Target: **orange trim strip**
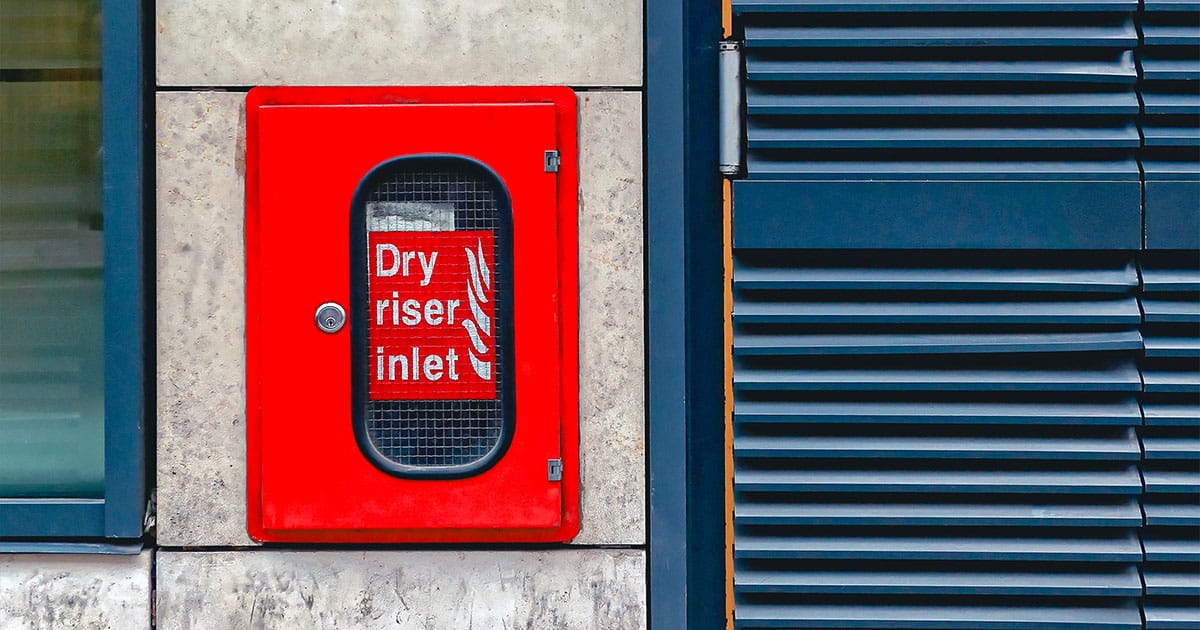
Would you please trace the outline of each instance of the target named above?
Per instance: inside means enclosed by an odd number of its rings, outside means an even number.
[[[727,39],[733,36],[732,14],[732,0],[722,0],[722,18],[723,38]]]

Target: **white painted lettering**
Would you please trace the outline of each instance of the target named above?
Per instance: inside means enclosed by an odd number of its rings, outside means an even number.
[[[416,257],[416,253],[409,251],[405,251],[402,256],[402,275],[407,278],[409,274],[409,263],[412,259]]]
[[[443,304],[440,300],[434,299],[430,299],[425,303],[424,310],[424,318],[426,323],[432,326],[440,325],[443,321]]]
[[[443,376],[443,365],[442,358],[435,354],[426,357],[423,364],[425,377],[428,381],[437,381]]]
[[[456,367],[456,363],[458,356],[454,349],[450,348],[447,353],[448,375],[451,380],[457,381],[459,378]]]
[[[438,254],[438,252],[434,251],[427,261],[424,252],[418,252],[419,260],[424,276],[420,283],[420,286],[428,286],[430,282]]]
[[[394,245],[388,244],[377,244],[376,249],[376,272],[378,277],[387,277],[396,275],[400,264],[400,252]],[[384,252],[390,252],[392,255],[392,263],[390,267],[385,267],[384,262]]]
[[[403,324],[410,326],[415,326],[421,321],[420,304],[416,299],[407,299],[403,304],[403,313],[404,311]]]
[[[409,372],[408,364],[405,357],[401,355],[389,355],[389,369],[388,380],[396,380],[395,367],[397,362],[401,363],[401,380],[408,380]]]

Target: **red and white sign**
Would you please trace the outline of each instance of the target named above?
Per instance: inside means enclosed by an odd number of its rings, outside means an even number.
[[[369,327],[369,400],[493,400],[497,398],[496,326],[494,315],[495,293],[494,235],[491,231],[369,231]]]

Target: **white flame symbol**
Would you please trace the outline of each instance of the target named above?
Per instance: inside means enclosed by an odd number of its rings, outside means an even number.
[[[467,284],[468,301],[474,320],[467,318],[461,321],[467,331],[474,350],[467,350],[474,371],[482,380],[491,380],[492,361],[483,361],[478,355],[486,355],[490,350],[480,333],[489,338],[492,337],[490,319],[480,307],[480,303],[486,304],[488,300],[485,291],[491,289],[490,272],[483,254],[481,241],[477,239],[478,256],[468,248],[464,248],[470,268],[471,277]]]

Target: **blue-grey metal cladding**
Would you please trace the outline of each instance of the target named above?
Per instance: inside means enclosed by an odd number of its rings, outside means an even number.
[[[1141,301],[1144,317],[1145,345],[1143,410],[1146,422],[1140,433],[1143,456],[1142,471],[1146,494],[1143,503],[1146,525],[1142,538],[1147,559],[1144,571],[1146,597],[1144,606],[1147,628],[1200,627],[1200,253],[1194,251],[1181,255],[1147,255],[1142,267],[1143,291]]]
[[[1142,350],[1137,272],[1129,254],[1071,256],[906,253],[759,252],[737,249],[734,270],[734,442],[736,627],[1084,628],[1141,627],[1138,529],[1142,526],[1138,396],[1143,386],[1135,363]]]
[[[1082,249],[1136,249],[1141,245],[1140,174],[1135,155],[1141,144],[1138,128],[1136,0],[1087,1],[921,2],[821,2],[801,0],[733,0],[738,24],[744,37],[747,176],[735,184],[734,246],[749,248]],[[794,195],[794,182],[804,181],[804,195]]]
[[[657,630],[704,630],[724,627],[724,574],[721,559],[724,535],[724,458],[710,456],[723,438],[724,347],[712,341],[721,338],[724,322],[722,311],[722,223],[717,137],[717,40],[721,16],[719,0],[657,0],[646,3],[646,176],[655,184],[646,188],[646,253],[647,376],[649,541],[648,567],[649,625]]]
[[[1145,208],[1146,246],[1150,249],[1200,249],[1200,2],[1176,0],[1145,0],[1141,22],[1144,44],[1138,58],[1142,81],[1141,90],[1144,106],[1141,129],[1144,137],[1143,166],[1145,174]]]

